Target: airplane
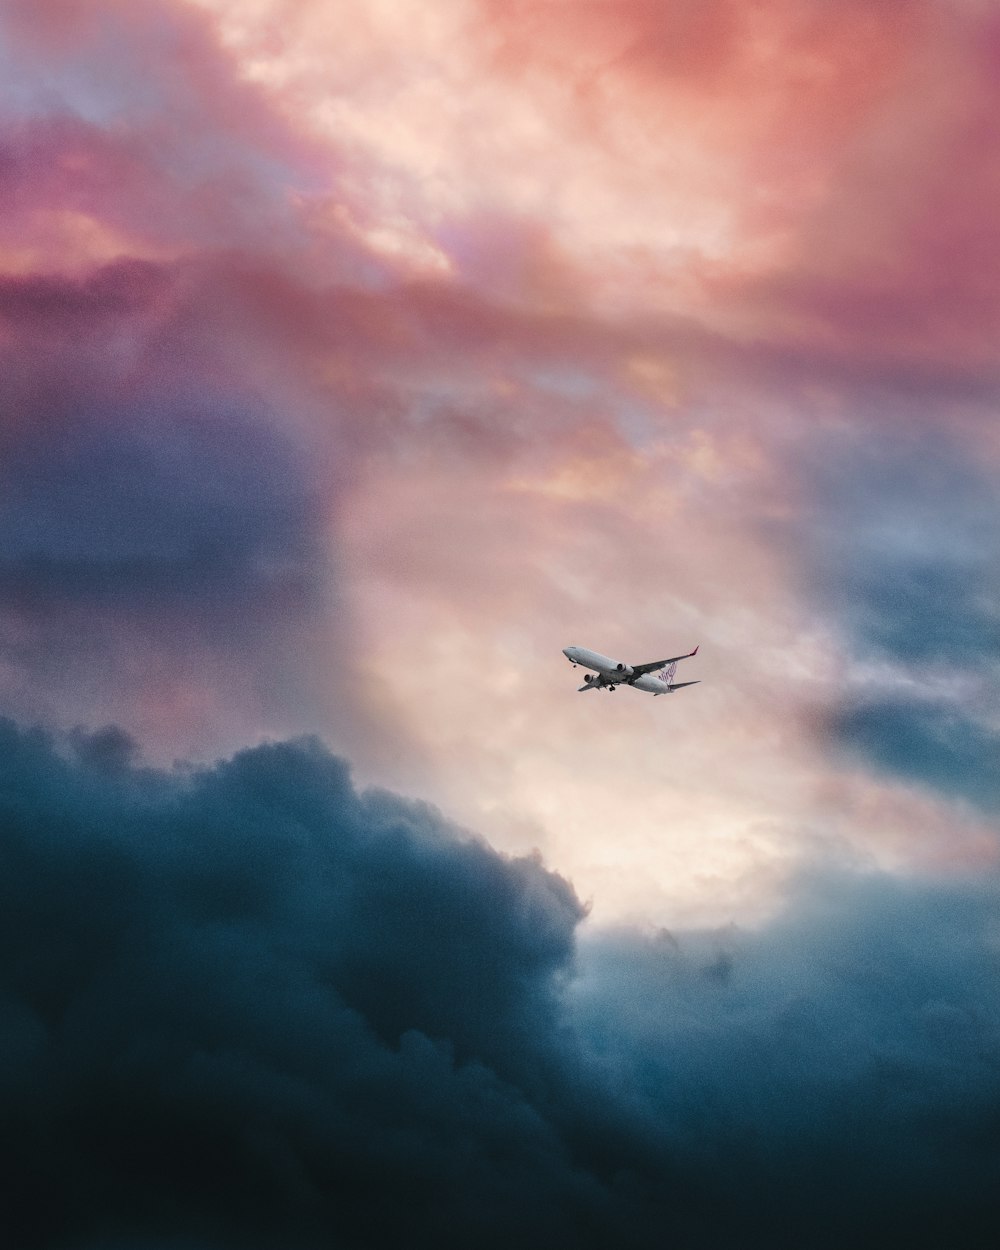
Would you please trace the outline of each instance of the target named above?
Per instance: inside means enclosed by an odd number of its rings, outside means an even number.
[[[595,677],[589,671],[584,677],[584,685],[578,688],[578,692],[603,688],[613,692],[618,684],[625,684],[656,695],[671,693],[681,688],[700,683],[696,681],[676,683],[674,679],[678,660],[695,656],[699,649],[697,645],[692,652],[665,660],[630,666],[584,648],[572,646],[563,649],[563,653],[574,666],[580,665],[595,672]]]

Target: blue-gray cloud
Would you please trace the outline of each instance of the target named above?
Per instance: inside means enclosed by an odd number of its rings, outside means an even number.
[[[631,1100],[633,1116],[712,1201],[697,1244],[720,1245],[987,1245],[996,1211],[995,1189],[1000,1176],[1000,1002],[995,983],[995,938],[1000,890],[992,878],[973,888],[930,889],[875,876],[855,879],[820,876],[799,881],[795,900],[783,916],[756,934],[729,930],[714,934],[604,937],[593,941],[577,996],[577,1026]]]
[[[937,1246],[988,1246],[1000,1169],[1000,1000],[995,977],[998,888],[994,881],[947,889],[895,885],[881,878],[804,880],[783,917],[755,934],[595,934],[575,949],[583,910],[568,884],[531,859],[507,859],[449,827],[433,810],[379,792],[356,794],[344,764],[310,741],[259,747],[209,769],[164,774],[136,766],[130,741],[114,728],[57,742],[3,722],[0,728],[0,1008],[4,1040],[0,1080],[0,1161],[8,1235],[21,1247],[224,1247],[539,1246]]]
[[[985,710],[993,704],[981,694],[1000,678],[1000,494],[995,475],[971,453],[968,439],[959,439],[918,411],[900,411],[876,427],[848,424],[811,440],[800,470],[809,501],[797,521],[794,546],[810,596],[844,633],[852,658],[877,663],[903,681],[844,685],[841,701],[825,718],[830,742],[881,770],[993,808],[1000,795],[995,779],[998,741]]]
[[[309,631],[323,618],[328,642],[337,638],[336,573],[326,533],[335,473],[329,462],[283,428],[274,397],[227,373],[225,332],[200,328],[202,291],[193,297],[179,268],[122,260],[82,278],[10,278],[0,281],[1,362],[7,380],[0,402],[0,655],[6,706],[27,716],[47,715],[62,725],[92,715],[127,717],[150,696],[149,688],[165,671],[199,689],[220,690],[214,701],[226,710],[247,703],[269,720],[317,725]],[[285,664],[307,678],[285,675]]]
[[[8,602],[16,598],[25,605],[107,601],[125,611],[162,613],[183,603],[184,612],[228,617],[231,625],[280,601],[285,612],[317,582],[320,521],[304,462],[253,398],[233,388],[224,395],[205,378],[211,366],[169,348],[169,314],[157,308],[171,277],[155,266],[130,262],[107,267],[86,281],[9,279],[0,284],[0,320],[16,327],[16,339],[4,352],[13,382],[0,403],[0,432],[4,452],[0,483],[0,529],[5,535],[0,571]]]
[[[964,715],[954,703],[939,699],[887,697],[866,699],[856,698],[838,710],[828,721],[837,742],[862,759],[878,767],[945,792],[963,797],[989,810],[1000,810],[1000,735]]]
[[[119,735],[77,740],[79,763],[59,757],[41,736],[21,734],[4,726],[0,810],[5,870],[2,888],[4,1061],[2,1151],[9,1233],[20,1246],[57,1246],[88,1235],[204,1237],[210,1245],[393,1245],[411,1226],[414,1244],[501,1239],[527,1229],[562,1228],[571,1214],[601,1207],[597,1183],[570,1166],[566,1145],[537,1104],[544,1101],[547,1038],[555,1029],[555,975],[566,967],[580,907],[568,886],[530,860],[506,862],[478,842],[460,842],[434,813],[384,794],[355,795],[343,764],[310,743],[262,748],[187,779],[132,770]]]
[[[827,605],[851,631],[854,644],[863,651],[910,665],[944,665],[981,670],[1000,654],[1000,592],[996,575],[1000,565],[1000,488],[990,467],[975,460],[967,444],[915,413],[900,413],[884,425],[868,428],[860,423],[811,442],[802,481],[810,502],[796,524],[806,576]]]

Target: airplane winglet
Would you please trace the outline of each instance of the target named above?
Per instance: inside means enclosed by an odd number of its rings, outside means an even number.
[[[699,650],[700,644],[698,644],[690,654],[689,658],[692,657],[697,654],[698,650]]]

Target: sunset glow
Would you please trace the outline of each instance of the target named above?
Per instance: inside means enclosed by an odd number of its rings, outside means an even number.
[[[0,523],[0,912],[8,961],[0,1001],[11,1066],[0,1151],[17,1200],[12,1244],[44,1250],[379,1250],[382,1245],[818,1250],[981,1250],[996,1228],[1000,754],[1000,235],[1000,10],[979,0],[56,0],[8,0],[0,17]],[[690,652],[667,699],[625,687],[583,696],[562,648],[579,645],[639,665]]]

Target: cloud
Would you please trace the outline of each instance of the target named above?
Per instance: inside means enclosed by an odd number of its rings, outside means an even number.
[[[263,719],[280,714],[283,696],[264,693],[285,649],[305,658],[303,632],[328,611],[333,563],[322,542],[327,513],[315,467],[321,461],[275,416],[273,395],[265,398],[249,379],[240,384],[220,369],[226,346],[224,335],[196,337],[183,274],[171,265],[121,259],[82,278],[49,275],[0,279],[0,321],[6,332],[0,353],[9,382],[0,409],[3,460],[0,523],[8,536],[0,562],[0,640],[8,699],[35,715],[48,704],[61,724],[105,711],[143,731],[147,741],[170,742],[170,697],[157,689],[157,674],[171,669],[175,692],[187,678],[219,693],[221,705],[266,708]],[[148,717],[140,708],[146,699],[161,703]]]
[[[994,986],[997,880],[947,889],[908,885],[880,876],[845,878],[824,872],[800,878],[784,915],[755,934],[730,929],[698,935],[661,932],[639,942],[634,934],[596,936],[583,962],[588,971],[579,989],[578,1026],[633,1099],[633,1113],[686,1175],[710,1215],[691,1244],[837,1245],[851,1235],[866,1245],[932,1245],[944,1235],[961,1245],[984,1246],[989,1237],[991,1189],[997,1175],[1000,1078],[991,1057],[1000,1025]]]
[[[115,729],[61,743],[5,722],[0,729],[0,912],[4,1046],[0,1140],[9,1234],[26,1247],[196,1246],[457,1245],[690,1245],[839,1245],[850,1230],[858,1246],[917,1245],[979,1246],[995,1190],[1000,1079],[990,1058],[1000,1023],[994,975],[996,882],[937,888],[823,874],[800,882],[784,917],[756,933],[593,934],[575,948],[584,911],[569,885],[532,858],[508,859],[452,828],[432,809],[377,791],[355,792],[345,765],[311,740],[262,746],[206,769],[158,773],[130,763],[130,743]]]
[[[108,733],[67,759],[40,737],[4,725],[5,991],[4,1169],[17,1202],[6,1214],[11,1235],[25,1246],[67,1245],[88,1237],[178,1236],[220,1245],[387,1244],[415,1226],[418,1245],[482,1232],[491,1245],[526,1228],[559,1227],[568,1207],[598,1205],[595,1185],[575,1175],[558,1134],[524,1090],[543,1084],[539,1061],[555,1019],[555,974],[565,972],[580,908],[567,884],[529,860],[506,861],[476,841],[460,841],[434,812],[378,792],[357,796],[341,763],[310,742],[264,747],[189,778],[136,771],[107,749]]]
[[[974,387],[965,395],[944,384],[919,390],[883,378],[879,385],[861,381],[819,413],[821,420],[786,455],[790,497],[796,500],[788,515],[764,518],[760,530],[786,550],[808,601],[828,620],[840,660],[825,696],[817,702],[811,730],[824,754],[825,785],[838,789],[837,774],[846,767],[868,771],[891,808],[893,787],[907,787],[915,802],[928,804],[924,817],[908,816],[906,839],[917,863],[929,849],[943,866],[953,855],[982,854],[982,832],[996,845],[996,719],[993,692],[998,668],[1000,613],[994,574],[999,553],[995,521],[1000,508],[993,469],[995,455],[986,402]],[[879,819],[870,811],[856,821],[861,838],[873,847],[895,822],[887,809]],[[981,826],[964,851],[960,830]],[[930,804],[941,805],[939,817],[932,816]]]
[[[944,425],[904,393],[885,391],[858,395],[857,408],[880,406],[882,420],[842,422],[799,444],[797,467],[803,497],[798,540],[806,576],[850,630],[852,646],[917,670],[947,667],[977,672],[989,667],[1000,643],[1000,611],[993,575],[999,553],[994,524],[1000,505],[984,414],[978,403],[947,404],[956,419],[953,426]]]
[[[235,594],[249,607],[264,597],[268,579],[317,559],[309,531],[316,526],[306,477],[293,448],[256,410],[255,399],[186,385],[177,361],[169,390],[146,382],[114,358],[106,339],[136,311],[129,299],[120,307],[116,285],[143,284],[143,266],[111,266],[83,285],[53,280],[17,280],[0,289],[0,314],[21,327],[23,358],[13,363],[22,372],[20,402],[9,406],[4,430],[5,456],[2,523],[11,535],[3,560],[6,581],[25,593],[73,597],[112,595],[136,605],[150,598],[161,608],[172,598],[186,601],[187,610],[211,612],[214,604]],[[90,339],[93,351],[84,385],[66,368],[61,379],[51,359],[25,379],[28,351],[24,326],[33,322],[45,324],[47,354],[58,355],[66,340]]]
[[[990,15],[973,5],[653,3],[428,5],[400,0],[364,9],[278,0],[86,3],[8,6],[4,16],[0,256],[7,479],[0,688],[12,713],[56,725],[120,722],[158,759],[212,756],[261,737],[318,729],[351,755],[363,776],[435,798],[511,848],[543,847],[604,910],[691,922],[764,915],[812,836],[882,847],[916,811],[928,812],[919,863],[951,853],[947,802],[880,773],[864,779],[827,747],[850,656],[892,666],[895,680],[923,657],[941,681],[981,679],[995,627],[989,540],[954,499],[994,514],[996,493],[953,459],[955,499],[923,478],[899,432],[903,407],[921,430],[949,425],[991,464],[993,283],[983,246],[992,222]],[[702,643],[702,684],[667,711],[628,697],[586,712],[570,699],[560,647],[588,639],[601,649],[650,658]],[[883,495],[896,439],[916,485]],[[925,490],[942,520],[942,548],[927,549],[934,530],[910,498]],[[849,792],[852,829],[828,799]],[[862,815],[891,810],[890,834]],[[924,549],[903,550],[911,526]]]
[[[837,741],[870,764],[925,786],[961,796],[993,813],[1000,807],[1000,780],[997,776],[996,763],[1000,749],[1000,734],[968,717],[952,700],[883,696],[851,699],[831,719],[830,730]]]

